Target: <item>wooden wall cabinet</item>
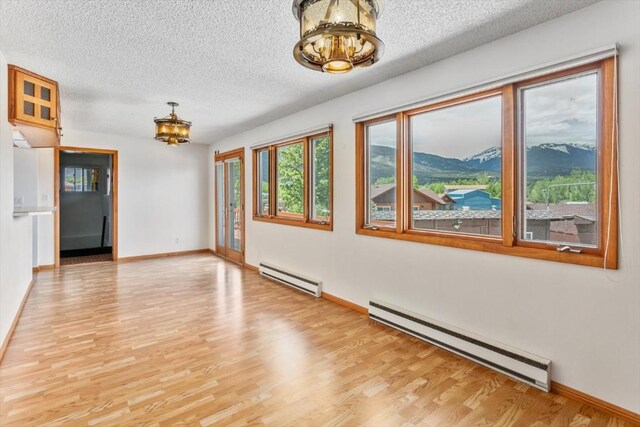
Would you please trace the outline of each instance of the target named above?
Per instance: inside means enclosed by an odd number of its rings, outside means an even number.
[[[32,147],[55,147],[60,145],[61,128],[59,94],[57,82],[13,65],[8,65],[9,99],[8,111],[9,115],[9,122],[23,134]]]

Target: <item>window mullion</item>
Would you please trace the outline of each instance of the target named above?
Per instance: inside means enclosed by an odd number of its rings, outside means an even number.
[[[269,217],[275,217],[277,210],[277,200],[276,191],[277,185],[276,181],[277,177],[276,151],[274,145],[269,148],[269,159],[270,157],[269,166]]]
[[[396,233],[402,233],[405,229],[406,197],[405,195],[407,170],[405,161],[406,157],[405,153],[404,130],[403,118],[404,114],[401,112],[396,114],[396,198]]]
[[[303,216],[304,222],[309,222],[309,214],[310,210],[309,205],[311,201],[310,192],[310,179],[311,181],[309,170],[310,172],[310,154],[311,150],[309,149],[310,139],[309,137],[305,137],[303,143],[303,209]]]
[[[516,231],[516,214],[517,210],[516,193],[515,189],[517,185],[516,174],[516,141],[515,134],[517,121],[515,117],[516,112],[515,103],[515,87],[511,84],[503,87],[502,100],[503,131],[502,146],[502,167],[501,190],[502,206],[501,210],[502,236],[504,246],[514,246]]]

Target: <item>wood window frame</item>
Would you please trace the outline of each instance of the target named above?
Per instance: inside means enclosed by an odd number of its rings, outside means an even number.
[[[253,184],[253,205],[252,212],[253,220],[258,221],[329,231],[333,231],[333,130],[331,128],[324,132],[316,133],[266,146],[254,148],[252,152],[253,168],[252,180]],[[298,143],[303,143],[303,193],[303,214],[298,217],[281,215],[277,211],[277,149]],[[311,205],[312,203],[311,196],[313,181],[311,172],[312,152],[311,145],[313,140],[326,135],[329,139],[329,207],[330,213],[328,221],[319,221],[312,219]],[[269,166],[269,211],[267,215],[263,214],[260,208],[261,185],[258,171],[259,153],[268,150]]]
[[[611,269],[618,269],[618,209],[617,132],[614,122],[614,113],[615,70],[613,57],[592,63],[483,91],[356,123],[355,127],[356,153],[356,234],[423,243],[558,262]],[[600,236],[598,248],[581,248],[583,253],[560,252],[556,249],[562,244],[521,241],[518,237],[519,218],[518,183],[520,168],[518,149],[517,91],[520,87],[581,73],[599,69],[599,143],[597,150],[598,193],[600,200],[600,209],[598,215]],[[501,175],[502,197],[501,219],[502,235],[498,237],[427,230],[412,229],[411,149],[409,141],[409,118],[416,114],[490,97],[500,94],[502,98],[502,150]],[[397,132],[396,203],[396,227],[373,227],[366,224],[368,179],[367,175],[366,126],[391,119],[396,119]]]

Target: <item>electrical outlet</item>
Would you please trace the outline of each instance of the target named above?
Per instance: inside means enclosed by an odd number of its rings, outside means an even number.
[[[14,206],[22,207],[24,204],[24,197],[22,196],[17,196],[15,197],[14,198]]]
[[[41,201],[44,202],[48,202],[49,200],[49,195],[47,194],[42,194],[41,197]]]
[[[178,238],[176,238],[175,241],[176,244],[179,244],[180,243],[180,239]]]

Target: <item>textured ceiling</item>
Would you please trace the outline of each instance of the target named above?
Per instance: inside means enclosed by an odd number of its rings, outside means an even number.
[[[297,23],[291,12],[291,0],[129,0],[1,0],[0,5],[0,49],[9,62],[57,80],[60,85],[64,127],[146,137],[153,134],[153,116],[165,116],[169,110],[164,103],[169,100],[179,101],[178,115],[193,122],[192,137],[195,142],[210,143],[313,105],[445,58],[591,4],[598,0],[387,0],[378,27],[378,33],[386,45],[385,55],[379,64],[344,75],[326,75],[305,69],[292,59],[292,50],[298,35]]]

